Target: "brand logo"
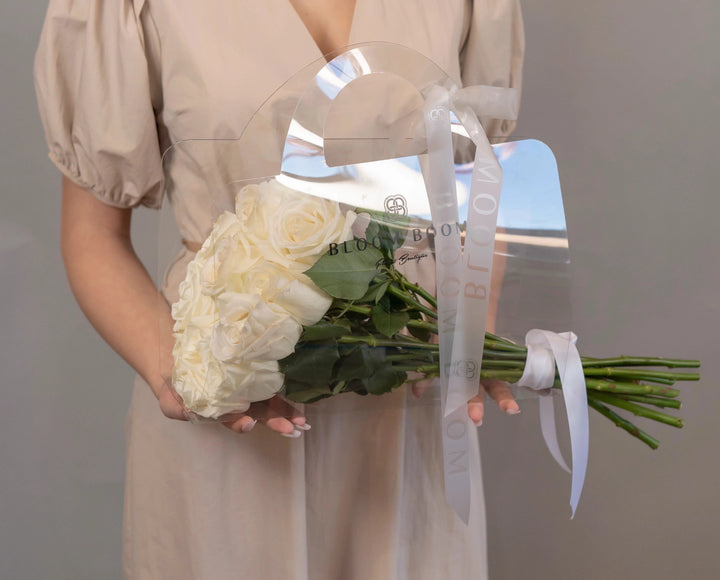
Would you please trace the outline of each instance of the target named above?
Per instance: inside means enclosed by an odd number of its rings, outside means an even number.
[[[462,360],[455,362],[452,366],[452,370],[454,375],[460,377],[468,379],[472,379],[476,377],[478,366],[476,362],[472,360]]]
[[[413,228],[400,229],[389,234],[393,239],[389,240],[377,235],[369,239],[362,237],[358,237],[351,240],[337,243],[333,242],[329,243],[329,254],[332,255],[352,253],[356,251],[363,252],[370,246],[379,249],[390,247],[389,243],[394,242],[395,247],[402,247],[412,236],[412,242],[416,243],[426,238],[432,239],[438,235],[445,237],[455,234],[462,235],[464,231],[464,225],[445,223],[440,226],[439,233],[432,224],[425,229]],[[426,257],[426,253],[413,256],[406,255],[405,260],[419,260]],[[404,201],[401,195],[392,197],[399,198]],[[391,214],[387,214],[389,218]]]
[[[389,196],[385,199],[384,204],[385,211],[389,214],[397,216],[404,216],[408,215],[407,202],[405,198],[401,195],[392,195],[394,196]]]

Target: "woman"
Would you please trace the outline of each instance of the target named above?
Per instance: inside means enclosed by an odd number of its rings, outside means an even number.
[[[62,252],[71,286],[81,307],[100,334],[138,373],[128,419],[128,448],[124,535],[124,571],[126,578],[272,578],[305,579],[486,578],[484,511],[479,464],[474,473],[474,506],[469,527],[459,522],[444,502],[440,469],[437,443],[431,436],[413,438],[428,464],[411,465],[405,432],[422,433],[432,419],[426,411],[360,409],[351,421],[323,416],[300,442],[292,439],[305,430],[305,422],[278,400],[253,406],[246,415],[224,426],[187,424],[185,410],[163,379],[171,365],[171,321],[167,307],[132,249],[129,233],[132,207],[159,207],[165,180],[160,153],[181,138],[234,138],[269,94],[302,66],[349,43],[384,40],[407,45],[432,59],[459,82],[519,87],[523,47],[522,24],[516,0],[432,2],[365,0],[339,2],[300,0],[173,2],[166,0],[51,0],[36,60],[36,87],[51,157],[63,173]],[[173,164],[172,180],[184,188],[173,200],[178,226],[186,240],[201,240],[209,225],[202,212],[201,177],[192,164]],[[192,254],[187,250],[173,270],[168,288],[176,287]],[[517,404],[503,391],[492,390],[504,411],[518,412]],[[480,396],[469,405],[469,416],[479,425],[484,410]],[[487,125],[489,135],[508,134],[511,123]]]

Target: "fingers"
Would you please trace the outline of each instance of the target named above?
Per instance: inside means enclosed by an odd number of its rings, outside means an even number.
[[[486,393],[496,402],[501,410],[507,414],[511,415],[520,414],[520,408],[515,400],[507,383],[503,381],[491,380],[481,381],[480,393],[468,402],[468,415],[476,426],[481,426],[484,417],[485,405],[484,401]]]
[[[268,404],[271,416],[284,418],[291,422],[295,426],[306,425],[306,420],[302,410],[292,404],[281,396],[275,396],[268,401]]]
[[[506,413],[512,415],[519,414],[520,410],[519,406],[515,400],[507,382],[495,380],[488,380],[486,381],[482,381],[481,385],[487,393],[498,405],[501,410]]]
[[[284,436],[292,438],[300,437],[304,431],[309,430],[310,426],[307,422],[301,411],[280,397],[276,396],[267,401],[252,404],[246,413],[232,418],[230,421],[223,421],[223,425],[240,434],[248,433],[259,423]]]
[[[412,383],[411,387],[411,391],[413,395],[417,398],[422,397],[425,392],[433,385],[434,379],[425,379]],[[408,378],[410,379],[414,378],[413,375],[421,376],[416,373],[408,373]]]
[[[484,413],[484,391],[482,393],[472,398],[468,403],[468,414],[470,418],[477,427],[481,426],[483,421]]]
[[[254,428],[258,421],[247,415],[243,415],[238,418],[231,421],[224,421],[222,424],[226,427],[235,432],[241,434],[250,432]]]

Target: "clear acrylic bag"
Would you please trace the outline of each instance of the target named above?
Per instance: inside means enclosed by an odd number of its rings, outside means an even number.
[[[535,140],[498,144],[491,149],[475,114],[511,119],[515,106],[512,93],[488,86],[461,90],[434,63],[410,49],[382,42],[353,47],[329,61],[321,60],[295,75],[266,101],[237,140],[186,140],[175,144],[163,157],[170,205],[193,206],[192,220],[178,236],[167,208],[161,225],[160,264],[166,264],[163,292],[173,310],[175,338],[173,385],[194,415],[218,420],[277,394],[306,405],[304,413],[320,422],[345,414],[345,421],[391,413],[403,415],[405,447],[420,450],[425,444],[407,413],[437,425],[438,442],[442,434],[446,494],[458,514],[467,521],[476,442],[471,437],[465,402],[478,392],[486,321],[497,318],[496,335],[485,341],[485,353],[513,348],[508,338],[519,338],[530,328],[566,327],[568,318],[567,285],[568,245],[556,163],[548,147]],[[488,366],[483,376],[508,380],[521,376]],[[190,184],[182,179],[183,166],[202,176]],[[422,397],[406,385],[426,378]],[[476,246],[485,253],[474,267],[470,251]],[[481,190],[482,183],[498,190],[492,195]],[[518,397],[536,392],[517,389]],[[412,453],[405,461],[418,462]]]

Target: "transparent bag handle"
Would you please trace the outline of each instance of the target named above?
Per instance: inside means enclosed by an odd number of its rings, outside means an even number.
[[[289,126],[283,152],[281,170],[284,174],[297,175],[297,166],[292,163],[294,158],[316,156],[316,162],[327,167],[340,166],[337,156],[333,157],[325,141],[328,137],[326,132],[332,109],[340,103],[342,91],[355,81],[374,75],[386,75],[382,82],[389,83],[388,75],[394,75],[393,85],[384,87],[387,91],[400,83],[415,89],[417,98],[424,100],[424,95],[431,87],[440,86],[448,90],[456,90],[457,84],[431,60],[406,47],[389,43],[373,43],[352,48],[329,61],[315,76],[307,89],[299,99]],[[397,141],[380,135],[372,140],[373,160],[416,155],[425,151],[425,139],[421,100],[411,116],[402,119],[413,133],[404,140],[409,142],[409,148],[397,147]],[[350,161],[354,163],[371,160],[363,158],[362,148],[358,155]],[[304,162],[302,168],[306,173],[313,166]],[[357,135],[352,135],[354,143],[357,154]],[[386,146],[379,142],[383,140],[388,142]]]

